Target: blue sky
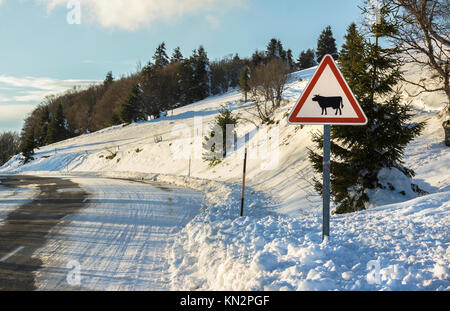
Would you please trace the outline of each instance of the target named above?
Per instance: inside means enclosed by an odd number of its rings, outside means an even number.
[[[201,43],[206,49],[210,59],[217,59],[233,52],[245,57],[249,56],[257,49],[263,50],[270,39],[274,37],[280,39],[286,48],[292,49],[296,58],[302,49],[315,48],[320,33],[327,25],[331,25],[339,47],[342,43],[347,26],[353,21],[358,22],[362,19],[358,6],[363,1],[347,0],[283,0],[278,1],[254,0],[122,0],[0,0],[0,130],[20,130],[25,115],[48,94],[63,91],[73,85],[85,86],[96,80],[102,80],[108,71],[112,70],[116,77],[134,72],[139,61],[143,64],[150,60],[157,45],[165,40],[169,55],[176,46],[180,46],[183,54],[188,57]],[[81,6],[81,24],[68,24],[67,15],[74,12],[77,6],[67,7],[68,3]]]

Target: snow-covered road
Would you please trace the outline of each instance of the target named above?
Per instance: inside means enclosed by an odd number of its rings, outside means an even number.
[[[38,289],[43,290],[85,289],[92,290],[159,290],[168,289],[170,278],[168,271],[168,248],[174,235],[199,213],[203,203],[203,194],[195,191],[181,188],[114,179],[83,178],[70,178],[91,194],[86,208],[79,213],[66,217],[63,223],[50,233],[47,244],[33,255],[43,261],[43,268],[36,273],[36,284]],[[77,274],[78,268],[80,277],[78,283]]]

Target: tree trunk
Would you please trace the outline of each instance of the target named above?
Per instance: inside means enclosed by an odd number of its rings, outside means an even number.
[[[445,144],[450,147],[450,92],[448,68],[448,64],[447,63],[445,70],[447,74],[445,78],[445,92],[448,98],[448,103],[446,107],[445,109],[444,107],[444,120],[445,120],[443,124],[445,135]]]
[[[446,146],[450,146],[450,120],[448,120],[444,122],[443,125],[445,133],[445,142]]]
[[[446,108],[446,115],[447,119],[445,120],[450,120],[450,73],[449,66],[448,62],[445,66],[444,71],[445,69],[444,86],[444,90],[447,96],[448,100],[448,104]]]

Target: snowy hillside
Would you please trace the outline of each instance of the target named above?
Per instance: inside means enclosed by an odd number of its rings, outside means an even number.
[[[310,133],[323,130],[320,126],[292,126],[287,124],[287,115],[314,72],[313,68],[292,75],[284,93],[285,100],[275,117],[276,123],[268,128],[256,129],[254,125],[257,121],[248,111],[250,105],[241,101],[241,94],[234,91],[170,111],[165,118],[124,126],[116,126],[51,145],[36,151],[35,160],[25,165],[20,165],[20,156],[15,157],[0,169],[0,174],[29,174],[79,176],[123,177],[158,181],[205,191],[208,206],[173,240],[170,262],[171,284],[172,289],[253,290],[326,290],[331,289],[354,290],[450,290],[450,238],[448,227],[450,219],[450,151],[443,143],[443,132],[441,122],[436,113],[442,106],[442,101],[427,97],[417,98],[411,101],[417,112],[416,121],[427,120],[427,127],[423,134],[407,147],[404,163],[418,173],[412,181],[430,194],[419,197],[410,190],[404,194],[388,190],[372,193],[372,208],[360,213],[331,217],[331,240],[321,244],[321,198],[315,194],[310,183],[313,173],[307,157],[307,148],[312,146]],[[249,134],[248,145],[250,149],[247,177],[248,190],[246,217],[237,219],[240,197],[240,180],[242,176],[242,144],[232,156],[213,168],[209,167],[198,152],[209,125],[224,104],[242,117],[237,130],[239,140]],[[382,177],[402,189],[410,187],[410,181],[401,179],[394,170],[384,172]],[[184,157],[179,146],[180,132],[191,147]],[[268,135],[271,146],[264,145],[262,138]],[[268,153],[271,147],[278,153]]]

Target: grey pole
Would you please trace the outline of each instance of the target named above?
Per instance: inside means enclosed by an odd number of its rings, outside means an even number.
[[[323,237],[322,235],[323,241],[327,236],[329,239],[330,233],[330,168],[331,164],[330,160],[331,138],[331,125],[324,125],[324,143],[323,166]]]

